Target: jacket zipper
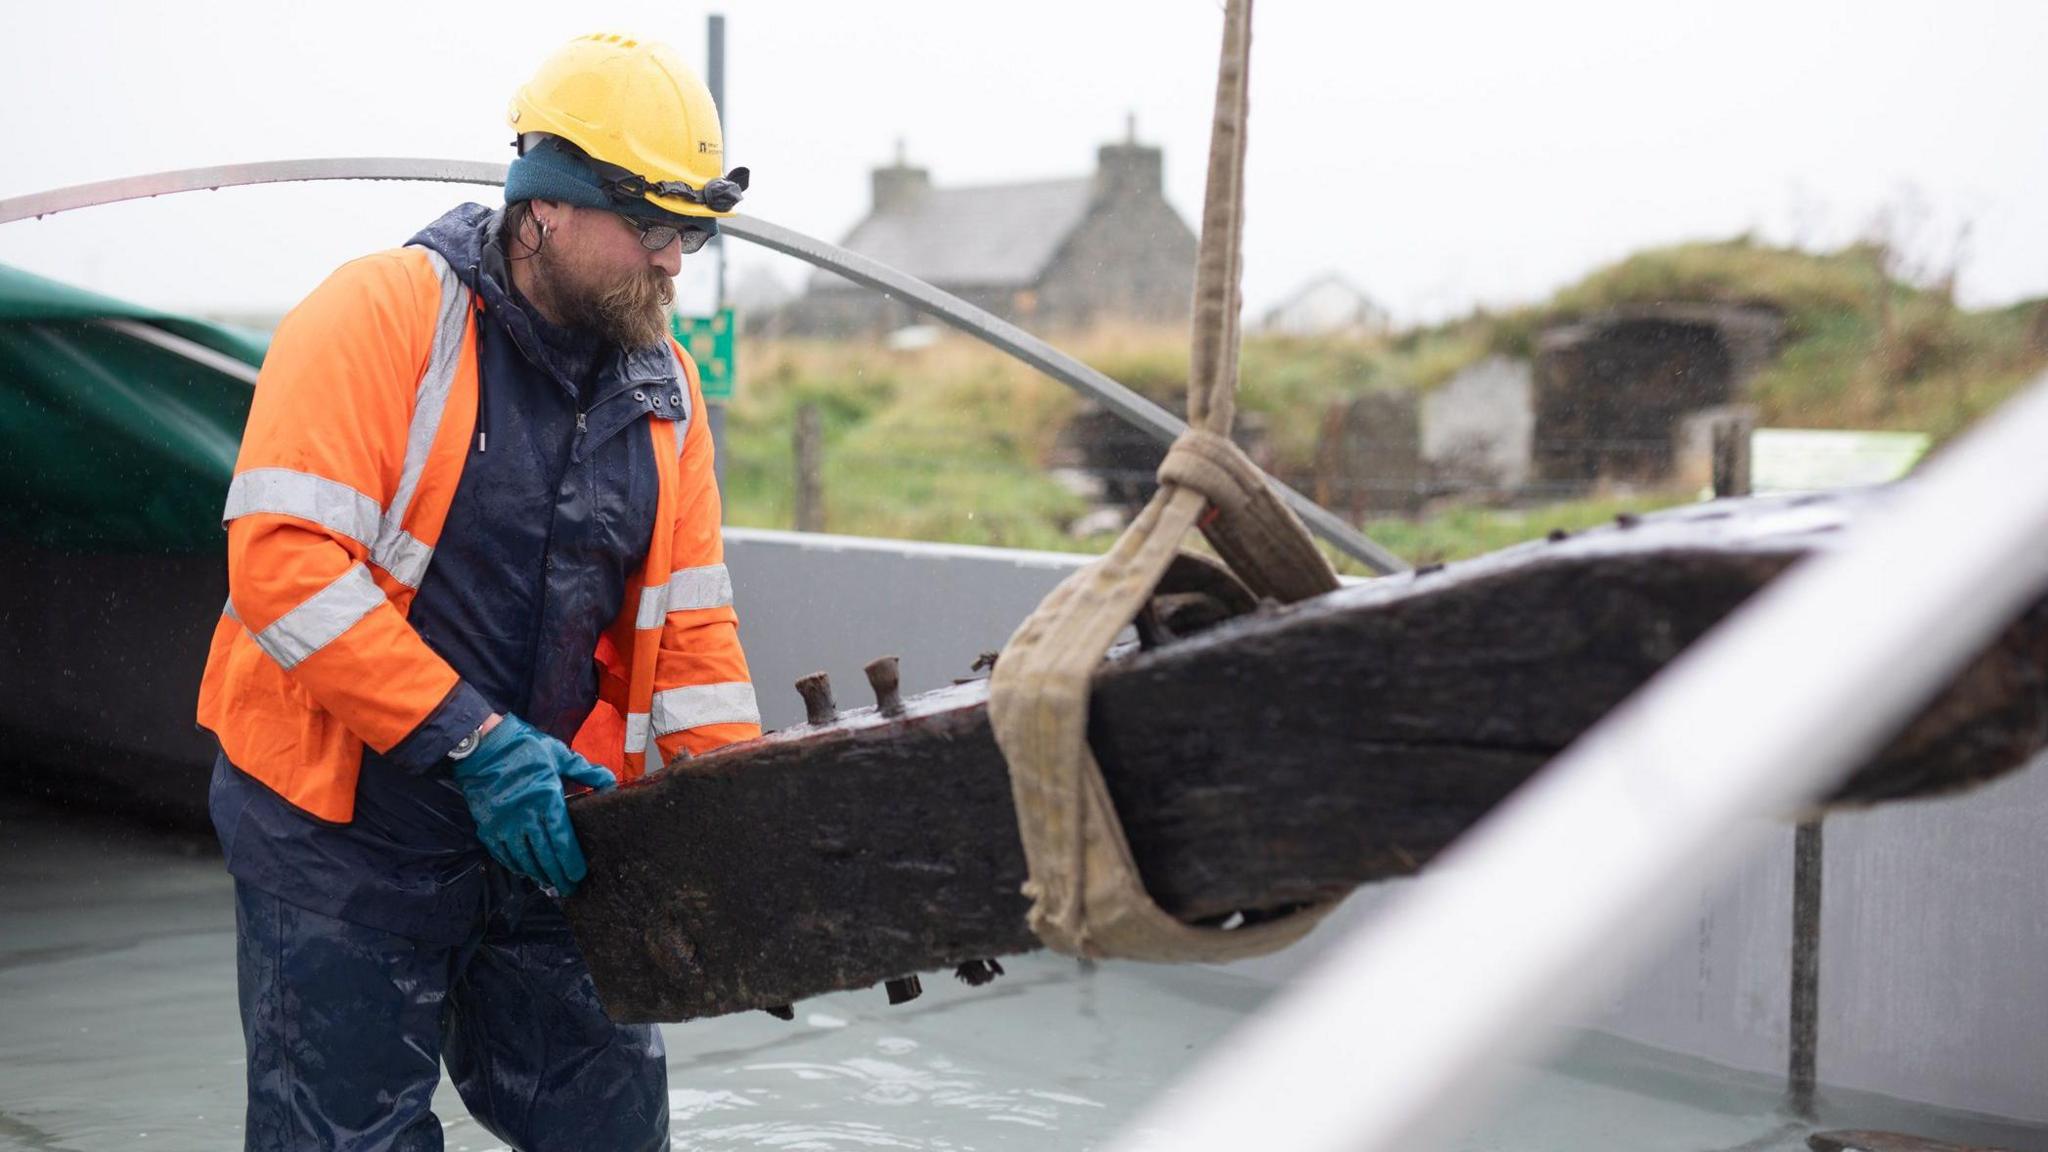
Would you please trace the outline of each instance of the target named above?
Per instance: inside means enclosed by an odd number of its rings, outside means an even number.
[[[560,508],[560,485],[573,482],[571,473],[577,466],[584,435],[587,431],[587,412],[579,395],[576,414],[576,432],[565,461],[562,476],[551,496],[553,506],[550,511],[548,528],[543,544],[543,565],[540,591],[536,604],[536,616],[533,643],[529,660],[529,669],[536,669],[539,662],[539,647],[544,641],[554,582],[554,548]],[[531,705],[534,683],[529,679],[527,704]]]

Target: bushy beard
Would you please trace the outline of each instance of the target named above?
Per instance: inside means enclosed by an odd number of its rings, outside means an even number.
[[[674,297],[674,281],[659,272],[651,271],[630,278],[600,293],[591,302],[591,323],[609,339],[629,349],[640,349],[656,345],[669,334],[668,311]]]
[[[547,285],[550,302],[565,326],[596,333],[609,342],[634,350],[655,346],[669,335],[668,310],[674,298],[674,281],[654,268],[625,277],[608,286],[589,286],[550,249],[543,247],[536,257],[536,268]]]

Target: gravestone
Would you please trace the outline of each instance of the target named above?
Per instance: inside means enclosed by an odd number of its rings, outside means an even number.
[[[1318,503],[1343,511],[1355,521],[1373,513],[1413,513],[1429,494],[1428,469],[1422,456],[1420,402],[1412,391],[1367,392],[1330,406],[1319,438],[1313,490]]]
[[[1532,401],[1533,367],[1529,361],[1496,355],[1475,363],[1423,397],[1420,416],[1421,449],[1434,491],[1451,493],[1470,492],[1513,494],[1529,481],[1535,420]]]

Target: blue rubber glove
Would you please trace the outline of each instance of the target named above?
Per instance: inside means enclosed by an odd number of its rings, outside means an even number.
[[[586,875],[586,863],[568,817],[562,783],[564,779],[602,791],[617,784],[611,772],[586,760],[561,742],[509,714],[484,735],[472,754],[455,762],[453,775],[462,789],[487,851],[503,866],[567,896]]]

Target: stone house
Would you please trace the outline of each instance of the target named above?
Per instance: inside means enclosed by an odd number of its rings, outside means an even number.
[[[1162,150],[1136,142],[1134,137],[1098,148],[1096,171],[1083,177],[968,187],[935,187],[927,169],[907,165],[900,154],[894,164],[872,171],[872,210],[842,241],[843,246],[902,270],[1032,330],[1078,329],[1109,321],[1186,324],[1190,313],[1197,235],[1163,196]],[[874,334],[917,322],[916,310],[828,273],[814,273],[805,294],[784,311],[781,327],[799,334]]]

